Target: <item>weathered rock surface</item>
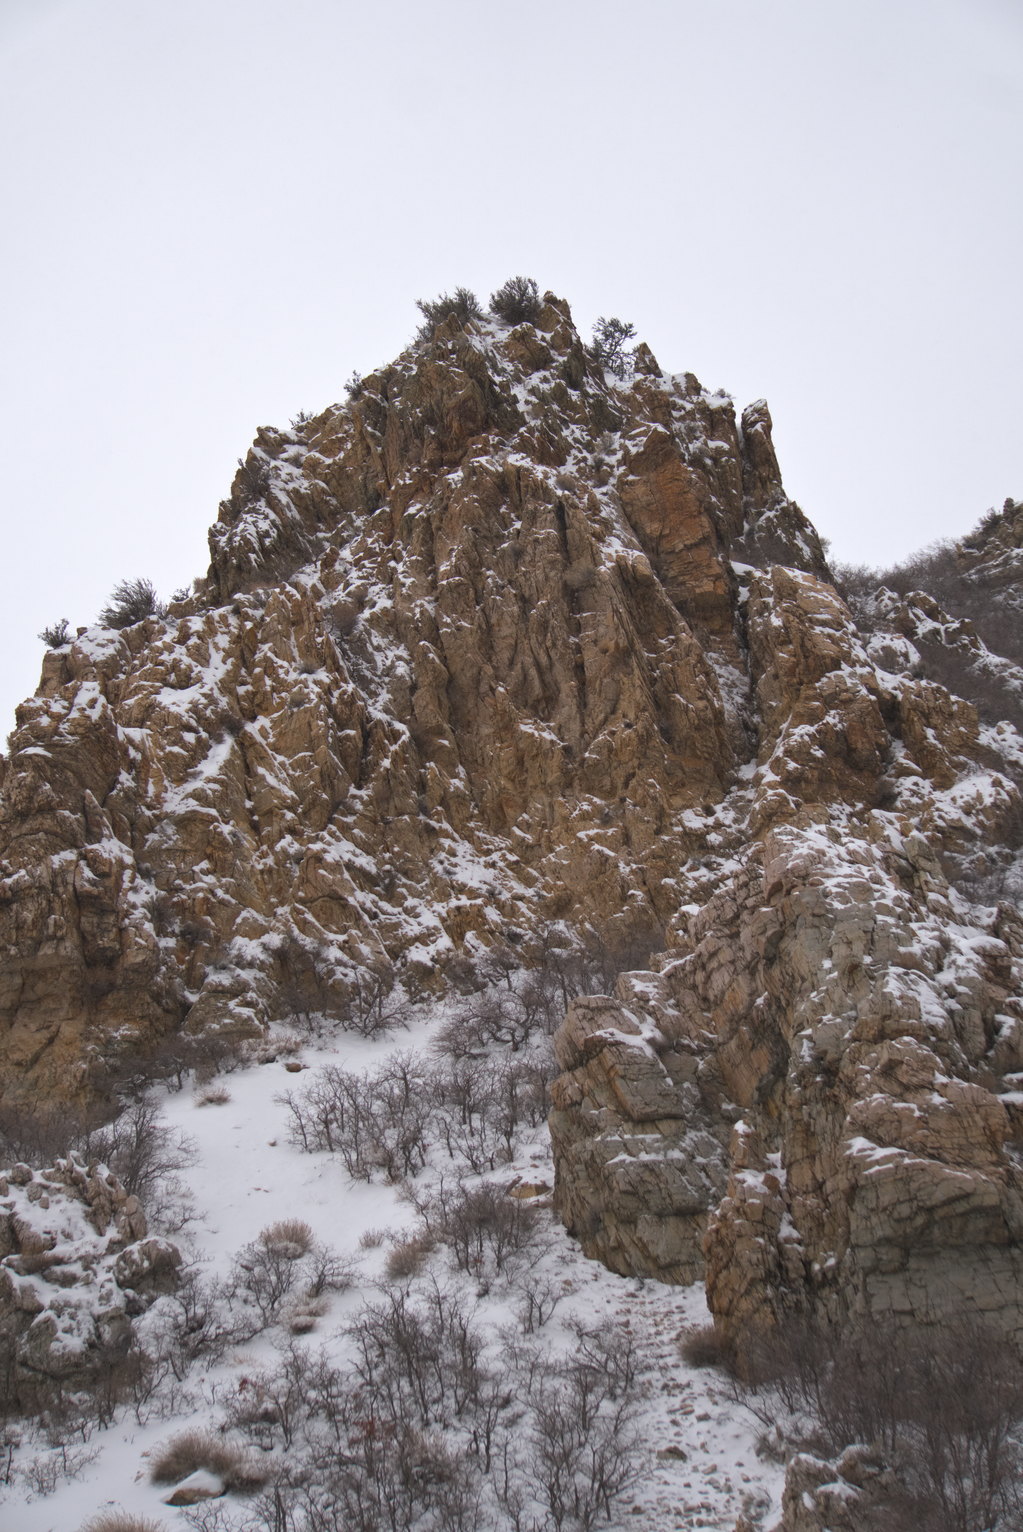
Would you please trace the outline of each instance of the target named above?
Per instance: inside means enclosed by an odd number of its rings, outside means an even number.
[[[613,943],[656,939],[679,905],[679,867],[703,845],[701,810],[721,800],[749,751],[743,626],[728,548],[766,513],[783,519],[792,563],[821,564],[816,535],[782,491],[763,407],[740,430],[727,397],[707,393],[692,376],[665,377],[647,349],[628,380],[607,377],[587,358],[565,304],[549,296],[537,326],[448,320],[391,366],[364,380],[356,398],[288,431],[261,430],[210,535],[212,565],[197,595],[121,632],[92,627],[46,658],[39,693],[20,707],[0,798],[0,1089],[63,1098],[95,1090],[98,1077],[179,1032],[248,1032],[300,1008],[342,1015],[360,972],[424,990],[493,942],[528,944],[552,920],[588,923]]]
[[[551,1126],[557,1160],[556,1203],[589,1252],[621,1270],[686,1281],[705,1269],[713,1311],[733,1338],[794,1308],[939,1315],[966,1301],[1018,1333],[1023,1215],[1023,862],[1023,738],[955,694],[946,663],[997,673],[999,696],[1023,695],[1023,674],[922,594],[877,596],[862,633],[832,584],[816,533],[783,491],[762,401],[742,413],[689,375],[667,376],[645,346],[625,379],[603,374],[584,350],[564,302],[548,294],[536,325],[449,318],[337,406],[286,431],[261,430],[210,533],[211,568],[190,599],[121,632],[92,627],[46,658],[39,693],[23,705],[0,774],[0,1091],[61,1100],[94,1094],[120,1063],[155,1055],[168,1037],[247,1033],[300,1011],[345,1017],[357,988],[400,981],[411,995],[467,982],[486,948],[513,947],[528,967],[549,935],[588,929],[614,950],[661,948],[654,972],[623,976],[615,997],[576,1002],[560,1034]],[[961,555],[970,578],[1012,592],[1019,551],[1017,507]]]
[[[576,1002],[555,1042],[563,1074],[554,1085],[551,1125],[558,1168],[556,1204],[588,1250],[616,1268],[677,1280],[698,1271],[701,1235],[709,1301],[719,1324],[738,1347],[754,1328],[798,1310],[947,1317],[964,1307],[1023,1334],[1023,1183],[1018,1085],[1023,1064],[1023,918],[1014,904],[974,906],[948,882],[978,847],[1005,844],[1019,811],[1018,787],[993,765],[1012,732],[979,728],[975,711],[937,686],[892,676],[871,664],[835,592],[808,575],[776,567],[751,578],[748,600],[748,641],[761,727],[756,765],[715,813],[723,857],[714,889],[677,917],[657,975],[622,977],[616,1002]],[[622,1169],[629,1154],[642,1159],[642,1197]]]
[[[87,1386],[129,1348],[133,1317],[142,1313],[157,1296],[175,1290],[182,1255],[169,1240],[147,1236],[145,1217],[139,1203],[104,1166],[73,1155],[39,1171],[19,1163],[0,1175],[0,1336],[3,1342],[6,1383],[15,1397],[25,1386],[55,1382],[77,1388]]]
[[[835,1462],[800,1453],[788,1464],[783,1502],[783,1517],[777,1532],[881,1532],[893,1526],[893,1503],[900,1489],[897,1477],[882,1459],[863,1446],[849,1447]]]

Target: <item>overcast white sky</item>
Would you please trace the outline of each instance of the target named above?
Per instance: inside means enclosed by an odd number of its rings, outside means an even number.
[[[148,574],[165,595],[207,567],[206,530],[256,429],[337,400],[348,376],[391,360],[416,327],[415,300],[464,283],[485,297],[508,275],[525,272],[569,299],[581,329],[603,313],[630,319],[666,368],[730,390],[738,405],[767,396],[786,485],[844,559],[882,563],[969,528],[989,506],[1023,496],[1019,422],[1023,145],[1023,0],[378,0],[0,0],[0,276],[5,304],[0,385],[5,575],[0,613],[0,738],[39,676],[38,628],[60,617],[91,622],[116,580]]]

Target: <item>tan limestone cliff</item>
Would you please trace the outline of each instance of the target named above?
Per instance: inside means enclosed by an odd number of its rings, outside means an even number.
[[[342,1016],[363,980],[427,992],[494,943],[518,945],[528,963],[530,943],[556,920],[614,945],[656,944],[680,904],[679,867],[704,844],[700,814],[723,799],[750,749],[743,626],[729,546],[767,511],[786,511],[794,563],[817,539],[782,491],[763,409],[740,430],[727,397],[706,393],[692,376],[666,377],[645,347],[625,380],[606,375],[586,354],[564,302],[548,295],[537,325],[446,319],[392,365],[363,380],[351,401],[285,431],[261,430],[210,533],[211,568],[197,595],[123,631],[91,627],[46,658],[40,691],[19,708],[0,797],[0,1086],[7,1094],[82,1096],[179,1033],[248,1032],[302,1009]]]
[[[965,1305],[1016,1333],[1023,1332],[1023,1173],[1019,1084],[1023,1067],[1023,918],[1014,904],[972,905],[949,881],[980,846],[1004,843],[1017,819],[1020,791],[995,755],[1012,731],[980,730],[974,710],[942,689],[876,669],[835,592],[806,574],[777,568],[752,576],[748,599],[748,640],[761,729],[756,765],[718,810],[724,857],[714,888],[677,918],[657,974],[621,978],[616,1001],[576,1001],[555,1043],[563,1073],[553,1087],[557,1206],[589,1252],[617,1268],[681,1281],[705,1269],[709,1303],[726,1337],[740,1349],[755,1329],[804,1310],[946,1317]],[[633,1158],[642,1166],[642,1197],[633,1196]]]

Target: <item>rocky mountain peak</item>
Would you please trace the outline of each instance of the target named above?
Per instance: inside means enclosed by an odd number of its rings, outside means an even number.
[[[545,293],[532,320],[511,324],[454,302],[430,305],[419,338],[391,365],[352,383],[348,402],[255,438],[210,533],[210,570],[188,599],[126,629],[90,628],[47,656],[38,693],[19,708],[0,803],[0,1019],[5,1093],[70,1101],[109,1092],[133,1062],[312,1012],[349,1025],[399,987],[408,999],[471,985],[488,952],[528,970],[554,948],[596,943],[624,972],[613,995],[576,999],[558,1039],[553,1119],[560,1212],[588,1250],[618,1270],[684,1280],[704,1270],[719,1322],[736,1337],[799,1307],[942,1310],[969,1294],[1018,1329],[1023,933],[1016,903],[1023,739],[928,672],[928,645],[976,644],[974,669],[993,653],[927,596],[874,591],[854,612],[832,582],[816,532],[783,490],[763,400],[736,416],[730,398],[663,370],[646,344],[610,368],[579,338],[566,303]],[[1014,568],[1016,511],[961,553],[970,570]],[[1016,686],[1014,661],[994,655],[1006,688]]]

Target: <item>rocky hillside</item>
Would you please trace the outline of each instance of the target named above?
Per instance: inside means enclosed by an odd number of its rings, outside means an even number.
[[[742,412],[689,375],[667,376],[645,344],[614,371],[583,345],[565,303],[548,293],[525,323],[435,304],[419,338],[394,364],[354,384],[348,402],[283,431],[261,430],[210,533],[211,567],[189,598],[133,626],[89,628],[47,655],[38,694],[22,705],[3,770],[0,851],[2,1086],[8,1098],[88,1102],[140,1062],[156,1070],[189,1040],[253,1034],[275,1019],[316,1012],[357,1026],[403,997],[470,988],[486,953],[527,969],[583,943],[627,970],[612,996],[576,1000],[559,1035],[553,1117],[558,1208],[587,1251],[617,1270],[687,1281],[704,1271],[718,1324],[736,1339],[790,1310],[942,1313],[966,1300],[1018,1331],[1023,1228],[1023,918],[1020,914],[1023,739],[927,674],[926,647],[964,648],[1015,692],[1023,673],[925,594],[876,596],[860,626],[832,583],[816,533],[783,491],[763,402]],[[1016,591],[1012,515],[967,556]]]
[[[728,398],[706,393],[693,377],[666,378],[645,347],[623,383],[588,358],[564,303],[548,296],[534,325],[447,318],[390,367],[362,381],[353,399],[285,432],[261,430],[210,533],[212,564],[194,597],[124,630],[93,627],[47,657],[39,693],[21,707],[3,775],[2,872],[4,1087],[85,1092],[94,1060],[147,1052],[177,1030],[251,1029],[301,1006],[343,1016],[373,974],[387,989],[397,975],[412,993],[464,978],[467,960],[496,942],[527,949],[555,921],[587,924],[615,947],[649,950],[679,909],[681,869],[708,849],[705,820],[749,757],[755,733],[733,541],[767,525],[796,565],[823,572],[819,541],[781,489],[765,405],[752,405],[739,426]]]

